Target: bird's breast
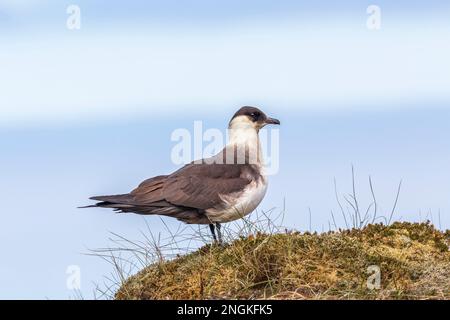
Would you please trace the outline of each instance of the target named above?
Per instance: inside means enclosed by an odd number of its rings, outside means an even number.
[[[267,180],[261,177],[262,178],[249,183],[242,191],[227,195],[221,195],[221,199],[223,200],[223,206],[220,208],[215,208],[207,210],[206,213],[209,219],[213,222],[230,222],[242,218],[255,210],[265,196],[267,188]]]

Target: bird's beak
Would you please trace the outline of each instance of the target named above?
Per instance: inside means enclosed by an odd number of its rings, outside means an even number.
[[[280,125],[280,121],[277,119],[272,118],[268,117],[265,121],[266,124],[271,124]]]

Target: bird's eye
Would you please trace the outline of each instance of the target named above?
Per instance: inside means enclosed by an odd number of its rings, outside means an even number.
[[[260,114],[258,112],[254,112],[249,115],[252,117],[253,121],[257,121],[259,118]]]

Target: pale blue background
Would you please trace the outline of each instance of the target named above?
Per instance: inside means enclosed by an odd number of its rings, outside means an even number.
[[[445,1],[376,1],[382,11],[381,31],[369,31],[366,27],[368,1],[320,1],[136,1],[119,2],[103,1],[0,1],[0,219],[0,298],[66,298],[75,296],[66,286],[66,268],[70,265],[80,265],[83,297],[92,298],[93,282],[99,282],[112,268],[98,258],[82,255],[89,250],[109,246],[109,230],[133,239],[140,239],[139,231],[146,228],[142,216],[118,215],[99,209],[78,210],[91,195],[127,192],[143,179],[177,169],[170,161],[170,134],[177,128],[192,129],[194,120],[203,120],[205,128],[225,128],[230,116],[241,105],[258,105],[270,115],[280,119],[281,152],[279,174],[270,177],[270,188],[261,208],[281,207],[286,200],[285,226],[302,230],[309,229],[309,207],[312,213],[312,229],[327,230],[331,210],[337,210],[333,185],[334,176],[342,193],[351,191],[351,165],[355,165],[359,194],[363,203],[369,202],[368,175],[372,176],[382,213],[388,214],[394,200],[398,182],[403,178],[403,186],[395,218],[412,221],[431,219],[442,228],[448,228],[450,205],[450,107],[450,5]],[[81,7],[81,30],[69,31],[66,27],[66,7],[73,2]],[[162,220],[149,216],[146,220],[156,234],[167,235]],[[179,221],[163,219],[169,226],[176,229]]]

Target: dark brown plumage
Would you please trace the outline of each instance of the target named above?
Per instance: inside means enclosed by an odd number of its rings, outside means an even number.
[[[205,214],[206,209],[214,208],[220,210],[223,205],[223,201],[220,195],[227,195],[239,192],[244,189],[254,179],[258,179],[258,174],[253,165],[247,164],[234,165],[230,164],[197,164],[191,163],[170,175],[151,178],[143,182],[129,194],[93,197],[89,198],[100,202],[93,206],[112,208],[122,212],[131,212],[141,214],[156,214],[174,217],[186,223],[205,224],[212,223]]]

